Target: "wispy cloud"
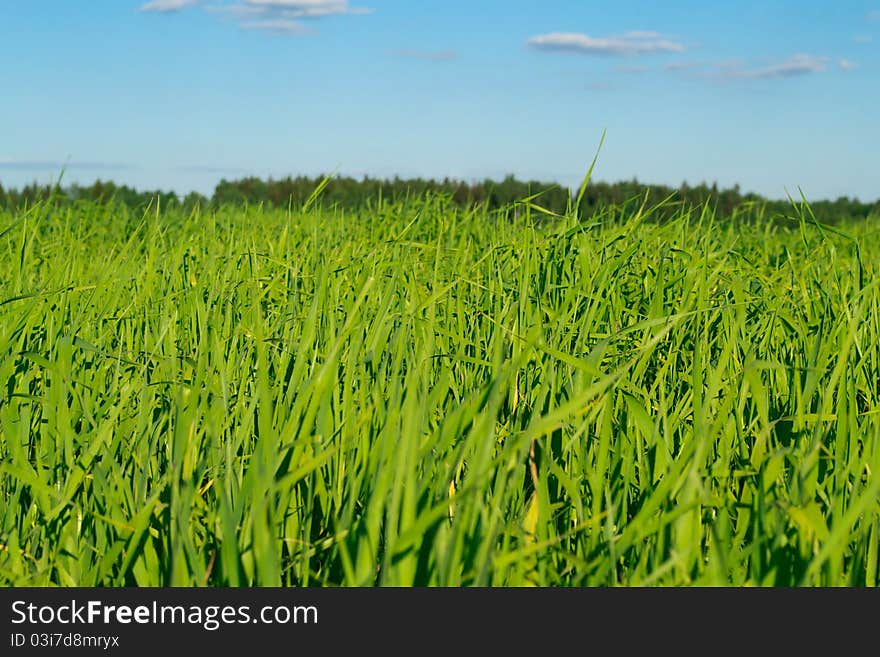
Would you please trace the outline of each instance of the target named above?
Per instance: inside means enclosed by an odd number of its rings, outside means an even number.
[[[844,58],[833,59],[828,57],[800,53],[781,61],[759,64],[741,59],[731,59],[723,61],[709,61],[681,60],[668,63],[662,68],[669,73],[693,79],[713,80],[717,82],[728,82],[740,80],[781,80],[823,73],[835,65],[840,71],[851,71],[858,67],[857,62]]]
[[[199,0],[153,0],[144,4],[140,7],[140,11],[145,12],[154,12],[167,13],[176,12],[191,6],[198,4]]]
[[[867,13],[867,19],[870,21],[880,21],[880,10],[874,10]]]
[[[576,53],[590,55],[629,56],[668,53],[683,53],[686,49],[684,45],[655,32],[636,31],[619,35],[603,37],[593,37],[585,34],[556,32],[536,36],[528,39],[527,46],[538,50]]]
[[[348,0],[244,0],[243,5],[267,13],[277,13],[289,18],[317,18],[334,15],[371,13],[370,9],[349,6]]]
[[[227,6],[226,10],[240,18],[240,27],[251,30],[261,30],[283,35],[300,35],[316,32],[306,26],[302,21],[320,19],[335,16],[372,13],[371,9],[350,6],[347,0],[246,0]]]
[[[670,71],[682,71],[691,70],[702,66],[701,63],[694,61],[675,61],[667,63],[664,67],[665,70]]]
[[[414,49],[395,50],[393,54],[398,57],[438,62],[451,61],[458,58],[458,53],[451,50],[443,50],[433,51]]]
[[[865,44],[871,43],[873,41],[873,37],[869,35],[857,35],[852,38],[856,43]]]
[[[302,35],[312,31],[301,22],[287,18],[269,18],[260,20],[247,20],[240,23],[240,25],[243,29],[256,30],[264,30],[283,35]]]
[[[629,31],[623,35],[623,38],[630,39],[661,39],[663,38],[662,34],[655,31]]]
[[[24,160],[12,158],[0,158],[0,169],[16,171],[46,171],[75,170],[100,171],[112,171],[129,170],[137,167],[128,163],[112,162],[88,161],[35,160]]]
[[[647,73],[651,70],[648,66],[630,65],[620,65],[615,67],[614,68],[614,72],[619,74],[634,75],[641,75]]]
[[[829,57],[817,56],[805,54],[797,54],[787,59],[778,63],[759,68],[743,68],[738,65],[727,67],[724,73],[725,77],[732,78],[757,79],[783,79],[819,73],[826,71],[829,61]]]
[[[848,59],[844,58],[840,58],[838,61],[838,66],[841,70],[846,71],[850,71],[854,70],[858,68],[858,63]]]
[[[193,0],[153,0],[141,6],[140,11],[171,13],[193,5],[201,5],[206,12],[218,15],[224,15],[236,21],[242,29],[263,31],[286,35],[298,35],[315,32],[300,21],[321,19],[327,17],[351,14],[372,14],[372,9],[364,7],[352,7],[347,0],[237,0],[233,2]]]
[[[213,174],[217,175],[228,174],[244,174],[251,173],[250,169],[239,167],[230,167],[213,165],[195,164],[193,165],[184,165],[175,167],[175,170],[183,172],[199,174]]]

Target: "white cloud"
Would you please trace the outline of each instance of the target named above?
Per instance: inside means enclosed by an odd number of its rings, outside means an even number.
[[[804,54],[797,54],[782,62],[757,69],[745,69],[738,67],[731,67],[726,70],[725,77],[755,79],[782,79],[824,72],[827,68],[829,58]]]
[[[841,70],[845,71],[849,71],[854,70],[858,68],[858,63],[851,60],[844,58],[838,59],[838,65]]]
[[[867,19],[871,21],[880,21],[880,10],[874,10],[867,13]]]
[[[153,0],[144,4],[140,7],[140,11],[145,12],[154,12],[167,13],[179,11],[187,7],[197,4],[199,0]]]
[[[869,35],[856,35],[853,39],[856,43],[865,44],[871,43],[873,41],[873,37]]]
[[[585,54],[623,56],[664,53],[680,53],[686,50],[684,45],[664,37],[658,33],[640,31],[605,37],[593,37],[578,33],[550,33],[533,37],[527,40],[527,45],[533,48],[546,51],[559,51]]]

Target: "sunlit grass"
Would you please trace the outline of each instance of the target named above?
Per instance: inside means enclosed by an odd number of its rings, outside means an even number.
[[[458,210],[437,197],[379,206],[356,217],[312,206],[287,212],[228,207],[214,213],[133,215],[119,207],[35,208],[0,216],[0,580],[4,585],[623,585],[876,585],[880,536],[880,238],[873,223],[825,229],[798,207],[789,226],[717,219],[707,207],[681,211],[671,223],[654,224],[649,208],[612,208],[586,222],[543,215],[535,198],[500,216]]]

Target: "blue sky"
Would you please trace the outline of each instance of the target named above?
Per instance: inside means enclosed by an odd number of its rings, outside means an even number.
[[[330,172],[351,175],[498,178],[506,174],[576,185],[591,160],[603,129],[608,131],[595,176],[603,180],[631,179],[668,184],[711,182],[780,197],[801,187],[809,199],[854,195],[864,200],[880,199],[880,0],[800,1],[709,3],[703,1],[443,0],[0,0],[0,183],[9,186],[52,179],[66,163],[65,181],[112,179],[139,187],[209,192],[221,177],[308,175]]]

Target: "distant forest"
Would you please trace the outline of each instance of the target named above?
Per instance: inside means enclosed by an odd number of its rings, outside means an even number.
[[[577,191],[552,183],[516,180],[512,175],[501,181],[464,182],[456,180],[392,179],[337,177],[300,177],[272,180],[249,177],[234,181],[220,180],[210,198],[195,192],[182,196],[166,191],[140,191],[127,186],[99,180],[89,186],[71,185],[63,188],[33,183],[20,189],[5,189],[0,183],[0,208],[19,209],[41,201],[69,204],[85,201],[122,204],[134,210],[145,210],[158,202],[161,208],[210,209],[230,204],[284,208],[297,208],[316,198],[321,206],[345,210],[359,210],[374,207],[383,200],[392,203],[432,194],[460,207],[486,206],[490,211],[514,207],[527,198],[530,204],[557,215],[565,213]],[[633,180],[618,183],[591,182],[584,193],[579,210],[580,216],[589,216],[606,207],[646,203],[650,206],[666,201],[670,210],[675,206],[701,206],[708,203],[719,217],[730,217],[741,213],[770,219],[792,213],[790,201],[769,200],[754,194],[741,192],[739,186],[722,190],[715,185],[681,186],[677,188],[646,184]],[[810,207],[819,221],[830,223],[880,216],[880,199],[870,204],[842,196],[835,200],[810,201]]]

